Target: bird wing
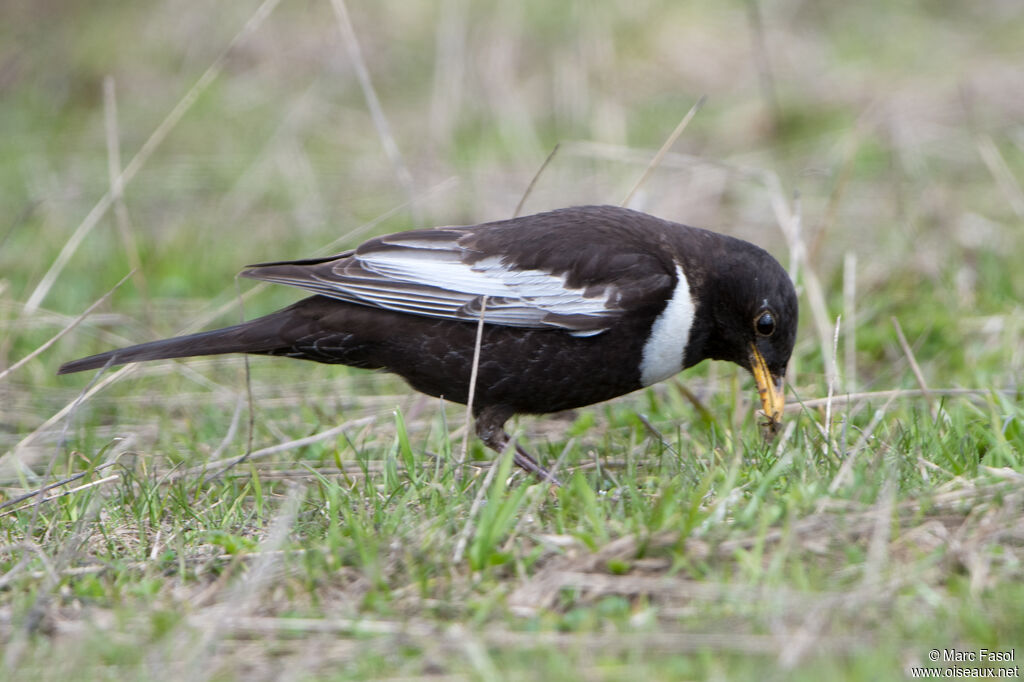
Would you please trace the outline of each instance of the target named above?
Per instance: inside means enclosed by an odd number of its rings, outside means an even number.
[[[353,303],[424,316],[467,321],[478,321],[482,309],[486,323],[523,328],[561,328],[581,337],[602,333],[641,296],[666,299],[675,285],[675,269],[628,238],[598,225],[592,229],[573,220],[552,224],[534,217],[468,227],[446,227],[398,233],[372,239],[354,250],[326,259],[260,264],[243,271],[245,277],[296,286],[324,296]]]

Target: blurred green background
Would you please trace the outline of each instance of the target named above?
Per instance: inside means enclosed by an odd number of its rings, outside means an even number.
[[[1020,380],[1024,370],[1024,7],[1020,0],[865,2],[763,0],[759,2],[396,0],[347,3],[350,36],[337,4],[327,0],[76,2],[3,0],[0,20],[0,371],[32,352],[136,267],[137,273],[75,331],[0,382],[0,464],[7,498],[44,482],[53,455],[68,474],[124,432],[157,467],[199,463],[220,443],[243,385],[238,359],[146,367],[85,403],[71,423],[51,418],[76,398],[92,377],[54,377],[60,362],[115,346],[239,319],[236,273],[246,263],[308,257],[351,247],[369,235],[437,224],[467,224],[511,216],[550,151],[560,146],[525,201],[524,214],[578,203],[621,203],[678,122],[702,95],[706,103],[629,205],[663,217],[740,236],[765,247],[797,273],[803,315],[791,386],[805,399],[856,391],[919,387],[890,318],[897,317],[928,387],[1004,391],[990,413],[956,412],[939,437],[923,427],[929,411],[919,404],[886,425],[885,444],[929,459],[932,446],[951,457],[938,481],[978,476],[985,465],[1021,472]],[[257,446],[349,418],[423,409],[398,380],[333,368],[257,359],[253,364]],[[948,636],[996,646],[1022,635],[1019,534],[994,600],[1006,609],[988,620],[983,607],[944,581],[966,569],[952,561],[930,585],[952,604]],[[733,370],[711,366],[694,372],[694,389],[736,425],[751,422]],[[722,666],[704,659],[658,669],[665,676],[752,676],[761,671],[756,658]],[[583,411],[570,435],[586,435],[603,420],[646,438],[642,425],[613,407]],[[243,313],[250,318],[301,296],[276,286],[246,300]],[[631,410],[667,401],[693,419],[686,402],[667,388],[622,401]],[[528,422],[530,440],[552,439],[550,458],[560,453],[566,426]],[[931,485],[927,466],[912,463],[899,493],[911,499]],[[895,638],[919,634],[917,652],[940,636],[905,612]],[[892,650],[882,669],[855,657],[848,667],[867,677],[902,676]],[[32,609],[13,597],[0,606],[5,639]],[[882,493],[869,468],[849,499],[873,500]],[[132,173],[120,196],[96,214],[122,168]],[[795,506],[811,515],[824,487],[815,483]],[[804,575],[813,557],[782,582],[830,590]],[[8,549],[34,536],[12,522],[4,531]],[[562,661],[535,662],[547,675],[571,674]],[[410,670],[385,666],[348,670],[355,677]],[[374,90],[370,106],[356,67],[361,61]],[[833,377],[831,333],[843,315]],[[117,600],[99,590],[104,609]],[[849,625],[858,636],[876,626]],[[474,663],[471,677],[491,676]],[[657,413],[666,425],[680,413]]]
[[[662,167],[634,204],[643,210],[782,246],[763,187],[735,169],[774,172],[787,195],[800,192],[804,227],[824,278],[848,250],[858,251],[868,281],[913,271],[931,279],[1019,243],[1013,187],[1003,188],[986,165],[983,142],[993,142],[1013,179],[1021,173],[1022,11],[1019,2],[832,3],[828,2],[721,3],[445,2],[352,3],[350,18],[408,180],[406,187],[383,149],[329,2],[283,2],[232,50],[217,74],[124,191],[127,210],[153,296],[208,296],[240,263],[303,255],[414,196],[416,210],[399,212],[388,229],[415,224],[476,222],[510,215],[534,172],[556,142],[571,143],[559,152],[527,203],[526,211],[580,203],[618,203],[677,122],[701,94],[709,100],[673,150],[686,156]],[[3,271],[10,300],[25,300],[61,247],[109,185],[103,79],[113,79],[122,167],[254,14],[255,3],[98,3],[6,2],[0,37],[2,115]],[[46,303],[63,312],[75,312],[123,275],[127,266],[111,211],[71,261]]]
[[[0,347],[0,364],[25,356],[137,266],[136,275],[91,322],[9,380],[20,389],[70,385],[51,376],[59,361],[121,343],[170,335],[196,322],[234,322],[239,315],[232,275],[246,263],[313,256],[350,247],[371,234],[427,225],[473,223],[510,216],[549,151],[561,145],[524,204],[524,213],[582,203],[620,203],[679,120],[703,94],[708,102],[630,204],[641,211],[751,239],[793,267],[801,261],[779,227],[795,214],[804,263],[821,283],[820,304],[805,300],[801,344],[821,363],[836,315],[843,312],[843,263],[855,275],[851,330],[839,388],[889,387],[908,377],[888,317],[898,315],[938,385],[1015,385],[1024,363],[1021,350],[1004,354],[1006,340],[1020,336],[1024,273],[1015,263],[1024,253],[1024,131],[1024,9],[1014,0],[975,3],[637,2],[353,2],[349,19],[382,115],[375,124],[333,3],[5,3],[0,35],[0,198],[6,210],[0,229],[0,312],[8,330]],[[123,195],[73,249],[66,244],[110,189],[113,158],[133,171]],[[277,286],[250,300],[246,314],[263,313],[300,295]],[[822,367],[796,366],[811,393],[824,387]],[[133,167],[131,160],[174,111],[181,112]],[[32,428],[39,419],[31,407],[12,428]],[[63,249],[67,257],[52,283],[44,279]]]

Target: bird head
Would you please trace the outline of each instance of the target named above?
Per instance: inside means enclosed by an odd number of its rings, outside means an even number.
[[[750,372],[755,380],[770,435],[775,433],[781,420],[785,401],[783,386],[786,370],[794,347],[798,318],[797,295],[791,279],[783,267],[767,252],[749,243],[725,237],[716,258],[703,261],[714,263],[702,279],[703,295],[697,298],[704,303],[697,311],[697,317],[705,321],[704,328],[708,330],[692,360],[696,362],[703,357],[734,362]]]

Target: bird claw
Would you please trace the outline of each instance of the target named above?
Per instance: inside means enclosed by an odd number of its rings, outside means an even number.
[[[541,465],[522,449],[516,446],[516,451],[514,455],[514,463],[524,470],[537,476],[543,481],[549,482],[556,486],[562,486],[561,481],[551,473],[548,469]]]

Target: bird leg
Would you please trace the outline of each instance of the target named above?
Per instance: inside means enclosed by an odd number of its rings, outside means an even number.
[[[506,408],[494,406],[490,406],[482,409],[476,417],[475,426],[477,435],[485,445],[501,455],[509,445],[510,436],[504,429],[504,424],[513,413]],[[514,463],[522,469],[556,485],[560,486],[561,482],[516,442],[513,458]]]

